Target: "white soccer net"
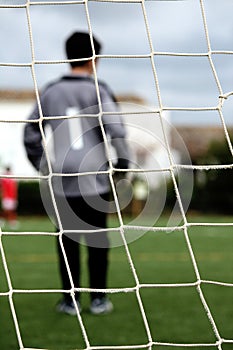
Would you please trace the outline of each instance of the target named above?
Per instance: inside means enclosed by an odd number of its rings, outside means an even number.
[[[233,92],[223,91],[213,58],[219,54],[226,55],[232,55],[232,51],[217,51],[212,49],[209,35],[205,4],[204,0],[197,1],[202,20],[200,24],[204,28],[206,49],[201,52],[173,52],[157,51],[152,38],[152,32],[147,5],[150,0],[105,0],[105,4],[112,3],[121,5],[126,3],[139,6],[143,18],[149,49],[147,54],[108,54],[100,55],[100,58],[117,60],[128,59],[146,59],[150,61],[151,73],[154,84],[154,90],[158,103],[156,108],[152,108],[146,111],[125,111],[119,112],[127,116],[151,115],[159,121],[162,132],[164,146],[168,162],[167,166],[159,169],[152,166],[146,169],[133,168],[126,171],[132,174],[161,172],[170,174],[177,200],[177,204],[182,223],[171,220],[174,225],[161,227],[151,225],[130,225],[125,223],[120,206],[119,200],[113,177],[114,171],[114,165],[110,162],[108,173],[111,185],[119,223],[118,227],[109,228],[109,234],[119,233],[124,246],[127,257],[134,279],[134,286],[130,288],[109,288],[105,291],[110,294],[125,293],[135,293],[147,336],[147,342],[143,344],[103,345],[93,346],[81,313],[77,312],[77,317],[82,333],[85,344],[85,349],[95,350],[108,349],[149,349],[192,348],[196,349],[205,348],[223,350],[228,344],[230,349],[233,344],[233,339],[224,339],[214,317],[207,298],[203,292],[203,285],[210,285],[223,286],[233,288],[233,283],[226,283],[213,280],[203,280],[200,271],[191,242],[189,230],[194,227],[232,227],[233,223],[221,222],[193,223],[188,220],[186,213],[186,205],[183,201],[176,175],[182,169],[193,171],[197,170],[207,171],[213,169],[232,169],[233,164],[217,165],[210,164],[201,166],[196,166],[176,163],[173,156],[167,132],[165,113],[170,112],[204,112],[214,111],[218,114],[231,155],[233,155],[233,149],[223,111],[224,103],[229,99]],[[215,337],[215,342],[191,343],[173,343],[166,340],[158,342],[152,334],[152,329],[157,324],[151,324],[146,313],[141,293],[143,289],[174,288],[196,287],[200,301],[207,316]],[[151,232],[155,234],[170,231],[174,233],[182,231],[184,235],[195,276],[195,281],[190,283],[141,283],[137,272],[135,260],[131,254],[126,236],[127,230],[134,231],[136,236],[139,232]],[[211,80],[213,77],[218,93],[218,100],[214,106],[196,107],[179,106],[169,107],[163,104],[163,90],[160,86],[159,71],[156,64],[156,57],[167,57],[206,58],[211,72]],[[38,49],[34,44],[33,27],[37,25],[43,25],[43,17],[39,24],[32,21],[31,10],[39,7],[46,13],[47,5],[56,7],[64,5],[77,8],[79,6],[84,8],[87,26],[92,39],[92,23],[89,11],[90,1],[31,1],[21,0],[17,1],[0,1],[0,11],[15,10],[20,9],[25,11],[27,22],[27,29],[30,39],[31,58],[29,63],[17,63],[12,58],[10,62],[0,62],[0,69],[20,67],[30,68],[37,102],[40,108],[40,97],[38,85],[38,76],[36,70],[37,65],[47,65],[54,66],[68,62],[66,60],[42,60],[38,58],[36,53]],[[0,297],[8,297],[19,347],[22,350],[26,350],[14,298],[16,294],[48,293],[61,293],[60,289],[36,289],[14,289],[2,239],[5,236],[15,235],[15,233],[2,231],[0,235],[0,251],[9,291],[0,293]],[[28,176],[27,179],[48,181],[54,207],[58,220],[60,229],[59,233],[47,232],[18,232],[17,235],[42,235],[59,237],[65,258],[66,258],[62,240],[63,231],[53,191],[52,182],[53,174],[48,153],[47,158],[49,166],[49,176]],[[97,73],[94,69],[94,75],[100,111],[98,117],[103,134],[107,152],[110,152],[102,121],[103,114],[99,92]],[[40,126],[45,149],[46,151],[46,137],[42,127],[43,111],[40,109],[40,120],[37,121]],[[57,25],[62,27],[62,23],[51,24],[50,31],[56,30]],[[12,122],[11,118],[1,120],[1,125]],[[77,290],[72,284],[71,294],[75,303],[74,294]],[[72,283],[71,271],[66,259],[67,269]],[[25,119],[16,119],[14,123],[25,123]],[[82,292],[90,292],[90,288],[78,288]],[[96,0],[96,4],[102,4],[101,0]],[[26,179],[22,176],[17,176],[17,179]],[[170,89],[174,89],[171,83]],[[182,3],[188,3],[188,0]]]

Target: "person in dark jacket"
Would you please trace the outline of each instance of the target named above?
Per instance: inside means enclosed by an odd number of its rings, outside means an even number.
[[[58,211],[57,229],[59,233],[58,246],[59,261],[63,291],[63,299],[56,305],[59,311],[75,315],[77,310],[81,311],[80,293],[76,290],[80,287],[80,244],[83,238],[88,248],[88,262],[91,293],[90,311],[94,314],[108,313],[114,308],[106,294],[109,242],[107,234],[107,219],[109,195],[111,190],[109,178],[109,169],[113,169],[109,153],[109,139],[114,148],[117,156],[115,168],[122,169],[128,169],[129,153],[126,138],[126,130],[120,114],[116,113],[118,109],[115,97],[107,85],[94,79],[93,72],[98,62],[97,56],[101,50],[101,45],[97,39],[84,32],[75,32],[66,40],[66,52],[71,68],[70,73],[60,78],[46,87],[40,97],[40,102],[35,107],[25,127],[24,134],[24,143],[28,158],[35,168],[45,174],[52,176],[52,189]],[[52,131],[53,155],[49,153],[48,149],[44,152],[42,130],[46,130],[47,125]]]

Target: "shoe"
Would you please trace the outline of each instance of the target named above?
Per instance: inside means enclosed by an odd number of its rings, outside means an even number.
[[[78,315],[77,314],[76,308],[72,300],[66,300],[64,299],[58,303],[56,309],[59,312],[74,316],[74,315]],[[81,306],[79,302],[80,301],[76,301],[77,303],[78,309],[81,314]]]
[[[104,297],[102,298],[96,298],[92,300],[90,307],[90,312],[95,315],[106,314],[110,313],[113,309],[113,305],[111,301],[108,298]]]

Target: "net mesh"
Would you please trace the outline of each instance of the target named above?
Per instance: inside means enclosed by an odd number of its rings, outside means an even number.
[[[205,9],[205,0],[198,1],[202,17],[202,24],[204,28],[207,51],[199,53],[159,52],[155,51],[151,36],[151,31],[148,19],[148,15],[144,0],[105,0],[105,2],[126,3],[136,3],[140,5],[144,20],[150,51],[147,55],[99,55],[100,58],[118,59],[127,58],[143,58],[150,59],[158,105],[152,112],[158,116],[162,127],[169,163],[169,167],[160,171],[168,171],[171,176],[179,207],[183,221],[183,225],[168,227],[156,227],[134,226],[125,224],[121,211],[118,196],[113,179],[113,175],[116,170],[111,162],[108,173],[117,210],[117,214],[120,226],[108,229],[109,233],[116,232],[120,233],[134,279],[134,286],[130,288],[107,288],[106,293],[135,293],[148,339],[147,343],[139,345],[103,346],[92,346],[81,315],[78,310],[75,300],[75,291],[86,292],[94,291],[87,288],[74,288],[69,267],[62,240],[63,231],[53,191],[52,182],[53,176],[62,176],[53,173],[49,157],[47,153],[49,172],[48,176],[37,175],[27,177],[27,179],[40,180],[48,180],[52,199],[60,229],[58,233],[48,232],[18,232],[17,235],[42,235],[59,237],[72,287],[70,292],[77,309],[77,316],[81,329],[86,349],[151,349],[155,346],[196,348],[205,347],[214,347],[219,350],[223,350],[223,344],[233,344],[233,339],[226,339],[222,337],[202,289],[203,285],[209,284],[233,287],[233,283],[227,283],[202,279],[190,239],[189,230],[192,227],[204,226],[209,227],[232,227],[233,223],[192,223],[188,222],[176,178],[177,169],[195,170],[226,169],[232,169],[233,164],[217,165],[205,165],[199,166],[179,164],[174,163],[170,146],[164,125],[163,112],[168,111],[217,111],[219,116],[230,153],[233,155],[233,149],[223,113],[223,105],[233,92],[224,93],[214,64],[213,55],[222,54],[228,55],[233,53],[229,51],[212,51],[209,35]],[[212,328],[215,335],[216,341],[212,343],[181,343],[157,342],[152,335],[148,319],[141,296],[141,288],[178,288],[181,287],[195,287]],[[156,233],[170,230],[174,232],[183,231],[196,278],[193,283],[141,283],[125,235],[128,229],[137,231],[144,230]],[[219,94],[218,106],[202,107],[167,107],[163,105],[163,96],[161,91],[155,62],[157,56],[202,57],[207,57]],[[89,13],[89,1],[29,1],[18,4],[10,4],[6,1],[0,4],[0,9],[19,8],[25,10],[28,25],[27,30],[30,38],[31,56],[31,62],[25,63],[0,63],[1,67],[28,67],[31,71],[37,103],[39,107],[40,119],[31,121],[39,124],[45,151],[46,153],[46,136],[42,127],[43,115],[40,102],[40,97],[35,67],[39,64],[45,64],[54,65],[69,62],[65,60],[38,61],[36,56],[34,47],[32,23],[30,11],[32,7],[43,6],[45,12],[47,5],[59,6],[65,4],[71,6],[80,4],[84,6],[92,45],[94,51],[92,31],[92,25]],[[20,349],[26,350],[21,332],[16,308],[13,297],[17,294],[30,293],[59,293],[64,291],[57,289],[34,289],[26,290],[13,288],[11,276],[4,250],[2,237],[6,235],[10,236],[16,234],[11,232],[0,232],[0,250],[8,287],[8,292],[1,292],[0,296],[8,297],[15,328]],[[102,109],[96,70],[93,57],[94,76],[100,111],[98,116],[107,152],[109,153],[107,137],[105,133],[102,118],[104,113]],[[0,121],[7,124],[13,121],[9,119]],[[138,172],[138,169],[129,169],[131,173]],[[13,122],[25,123],[24,119]],[[25,177],[17,176],[17,179],[25,179]],[[7,177],[15,177],[11,175]]]

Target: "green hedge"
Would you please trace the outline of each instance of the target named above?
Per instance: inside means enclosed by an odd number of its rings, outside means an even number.
[[[215,213],[232,215],[233,209],[233,180],[232,182],[233,169],[229,167],[225,169],[212,169],[196,170],[193,172],[194,178],[194,184],[191,202],[189,206],[189,210],[195,210],[203,212]],[[233,158],[231,154],[226,140],[220,140],[222,141],[215,140],[210,143],[206,152],[198,158],[195,162],[196,165],[228,165],[233,163]],[[175,193],[173,185],[170,181],[168,184],[167,206],[171,208],[174,204],[175,200]]]
[[[198,181],[198,175],[197,178],[196,185],[199,195],[200,200],[201,198],[200,204],[204,210],[208,211],[221,213],[226,214],[232,214],[233,208],[233,180],[232,182],[233,168],[227,168],[225,169],[213,169],[204,171],[202,176],[202,182]],[[208,164],[220,166],[223,165],[228,165],[233,163],[233,158],[230,151],[229,147],[225,139],[220,141],[216,140],[211,142],[207,151],[203,156],[199,158],[198,163],[199,165]],[[200,177],[200,172],[198,173],[199,177]]]
[[[29,214],[38,215],[44,215],[46,214],[40,194],[39,182],[37,181],[20,181],[18,184],[18,211],[19,215],[31,215]]]

